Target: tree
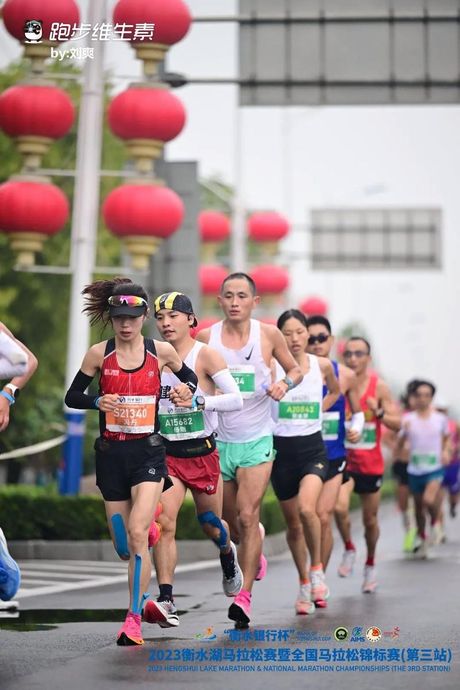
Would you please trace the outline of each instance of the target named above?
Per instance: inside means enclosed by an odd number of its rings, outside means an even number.
[[[63,406],[70,276],[16,271],[14,255],[9,248],[6,235],[0,232],[0,317],[39,358],[39,368],[16,405],[7,433],[0,436],[0,448],[7,449],[26,446],[52,437],[63,422]],[[44,168],[62,168],[71,170],[75,168],[77,129],[76,122],[71,132],[64,138],[53,144],[43,163]],[[49,265],[68,266],[70,250],[70,221],[64,231],[46,241],[40,262]],[[114,170],[123,168],[125,157],[122,143],[113,136],[105,123],[103,139],[103,168]],[[120,243],[108,233],[99,221],[97,264],[119,266]],[[2,162],[1,182],[5,181],[13,174],[18,174],[21,167],[21,159],[10,139],[0,132],[0,154]],[[0,75],[0,91],[25,78],[28,72],[25,61],[10,65],[7,71]],[[67,91],[78,109],[80,94],[79,82],[74,79],[59,79],[58,84]],[[74,177],[56,177],[52,180],[65,192],[72,205]],[[51,65],[48,71],[79,75],[79,70],[70,63],[61,62]],[[101,199],[120,182],[122,175],[120,171],[120,178],[102,178]],[[95,416],[89,419],[90,432],[94,437],[97,421]],[[49,453],[55,464],[60,456],[60,448]],[[93,333],[94,340],[100,333]],[[109,84],[106,89],[107,102]]]

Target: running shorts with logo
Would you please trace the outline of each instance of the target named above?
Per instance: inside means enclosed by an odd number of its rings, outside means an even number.
[[[217,445],[219,452],[221,473],[225,482],[235,479],[238,467],[245,468],[254,467],[267,462],[272,462],[274,458],[273,436],[269,435],[255,440],[242,443],[236,443],[217,440]]]
[[[131,488],[143,482],[160,482],[163,478],[165,482],[163,492],[172,486],[171,480],[169,479],[165,459],[165,449],[161,438],[157,433],[152,435],[137,439],[122,441],[114,441],[100,437],[95,442],[94,446],[96,457],[96,482],[105,501],[123,501],[131,498]]]
[[[380,490],[383,480],[383,475],[364,474],[348,471],[349,475],[354,481],[354,486],[353,491],[357,494],[362,494],[375,493]]]
[[[280,501],[289,500],[298,494],[301,480],[306,476],[312,474],[318,476],[324,483],[328,470],[328,462],[325,448],[321,432],[305,436],[290,437],[274,436],[274,443],[276,454],[272,469],[271,480],[275,494]]]
[[[348,475],[346,471],[346,457],[342,457],[337,459],[328,461],[328,469],[325,481],[329,481],[338,475],[342,475],[342,483],[346,483],[348,480]]]

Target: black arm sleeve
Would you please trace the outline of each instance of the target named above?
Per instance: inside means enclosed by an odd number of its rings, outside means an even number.
[[[183,363],[181,369],[174,373],[179,379],[179,380],[187,385],[194,394],[196,390],[198,383],[198,379],[194,371],[188,367],[185,363]]]
[[[89,376],[85,374],[80,370],[75,377],[65,397],[65,403],[69,408],[80,409],[96,409],[94,403],[98,396],[85,394],[84,392],[90,384],[94,377]]]

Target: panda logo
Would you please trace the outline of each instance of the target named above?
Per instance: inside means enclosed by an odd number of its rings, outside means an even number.
[[[43,33],[42,24],[42,20],[26,20],[24,27],[24,32],[26,43],[38,43],[41,41]]]

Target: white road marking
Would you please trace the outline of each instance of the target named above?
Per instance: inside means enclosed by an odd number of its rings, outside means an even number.
[[[122,574],[99,576],[95,575],[90,578],[86,578],[79,582],[60,582],[58,583],[46,581],[43,582],[50,583],[40,587],[33,587],[29,586],[25,588],[21,587],[17,595],[18,601],[34,596],[40,596],[100,587],[127,582],[127,571]],[[62,577],[72,577],[66,571],[72,569],[72,565],[62,564],[41,563],[34,561],[33,563],[37,573],[43,576],[52,574],[46,571],[52,570],[54,575],[58,576],[59,568],[63,568]],[[195,563],[185,564],[176,568],[176,573],[182,573],[191,572],[220,567],[217,557],[216,559]],[[31,585],[37,581],[31,578],[21,584]],[[80,577],[84,578],[83,572]],[[27,564],[32,564],[29,560]],[[89,570],[90,561],[87,568]],[[152,576],[155,577],[154,571]]]

